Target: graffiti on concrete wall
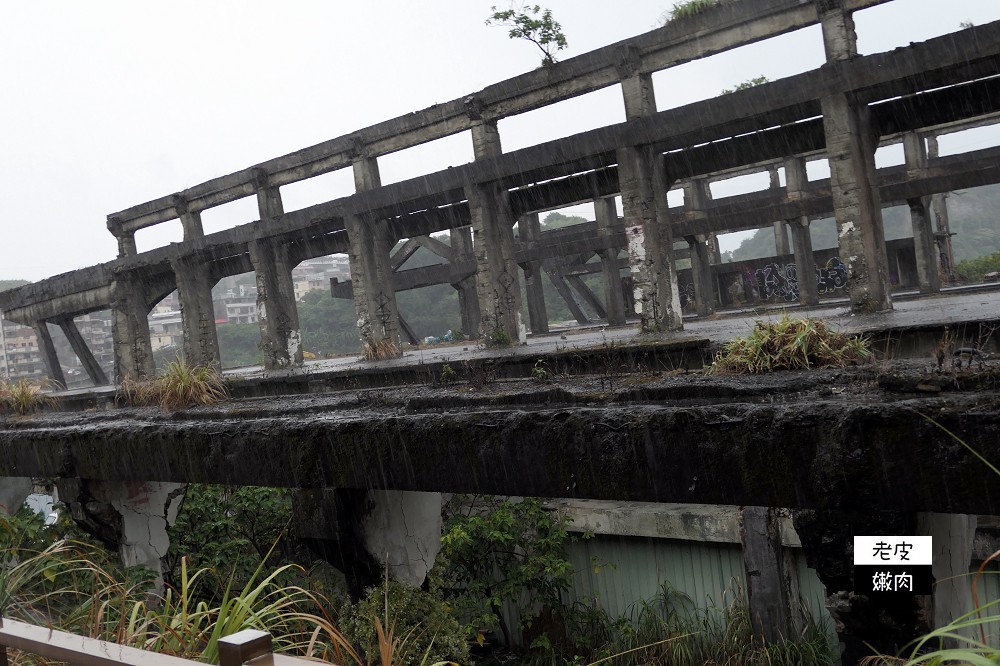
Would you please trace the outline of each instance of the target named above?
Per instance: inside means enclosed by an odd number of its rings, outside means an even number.
[[[782,265],[771,263],[757,270],[755,274],[756,287],[760,300],[774,300],[798,301],[799,295],[796,265],[792,263]],[[846,286],[848,276],[846,267],[838,257],[832,257],[824,267],[816,267],[817,288],[819,295],[830,294]]]

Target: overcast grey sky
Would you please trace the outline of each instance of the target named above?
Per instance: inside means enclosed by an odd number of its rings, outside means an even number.
[[[0,29],[0,90],[0,196],[0,278],[37,279],[115,258],[116,244],[104,225],[107,214],[435,103],[449,101],[539,66],[540,58],[533,44],[509,41],[503,28],[484,26],[492,2],[468,0],[347,2],[341,1],[178,0],[157,3],[132,0],[6,2]],[[655,75],[658,106],[663,109],[714,96],[727,87],[762,74],[774,79],[820,66],[823,57],[820,33],[815,27]],[[1000,19],[999,0],[899,0],[857,14],[860,49],[869,54],[956,30],[964,19],[980,24]],[[549,0],[570,42],[563,59],[651,29],[674,0]],[[615,87],[500,123],[505,151],[624,120],[620,89]],[[471,144],[467,133],[379,159],[384,183],[393,182],[471,160]],[[287,211],[353,192],[353,181],[348,170],[282,188]],[[207,233],[256,219],[256,203],[248,199],[203,213]],[[137,234],[140,251],[181,239],[179,221]]]

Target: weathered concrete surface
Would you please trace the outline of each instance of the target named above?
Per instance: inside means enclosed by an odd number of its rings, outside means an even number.
[[[929,413],[989,459],[1000,456],[996,369],[958,374],[948,386],[978,390],[923,393],[924,378],[882,380],[891,390],[900,385],[911,394],[879,389],[875,368],[741,378],[718,378],[699,375],[630,379],[642,385],[602,392],[600,376],[550,388],[520,381],[471,392],[465,386],[377,391],[285,400],[269,399],[167,415],[145,410],[46,416],[38,419],[8,420],[0,431],[1,475],[240,484],[461,492],[868,511],[873,505],[887,510],[962,513],[1000,513],[1000,480],[984,474],[979,460],[919,415]]]

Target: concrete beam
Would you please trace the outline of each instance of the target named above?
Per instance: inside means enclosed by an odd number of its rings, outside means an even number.
[[[73,351],[83,366],[94,386],[100,386],[109,384],[107,377],[92,353],[72,318],[67,317],[56,321],[61,328],[70,344]]]
[[[57,386],[61,388],[66,386],[65,379],[59,359],[45,320],[34,323],[33,328],[38,343],[39,351],[46,369],[46,373],[51,381]]]

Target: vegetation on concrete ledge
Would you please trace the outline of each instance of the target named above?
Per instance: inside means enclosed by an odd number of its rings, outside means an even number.
[[[375,361],[393,358],[400,356],[399,350],[396,344],[390,339],[370,340],[366,339],[363,343],[363,358],[367,361]]]
[[[721,94],[725,95],[755,87],[770,82],[769,78],[765,76],[759,76],[738,84],[732,88],[722,89]]]
[[[674,4],[672,8],[661,17],[661,22],[665,24],[675,20],[691,17],[704,12],[723,3],[722,0],[683,0]]]
[[[726,343],[716,357],[710,371],[714,373],[763,373],[772,371],[844,366],[871,361],[873,357],[869,342],[864,338],[848,336],[832,330],[823,321],[811,319],[792,319],[786,315],[777,321],[766,321],[758,320],[748,336],[735,339]]]
[[[513,1],[508,10],[498,10],[496,6],[491,7],[492,15],[485,21],[486,25],[501,25],[509,28],[508,36],[512,39],[524,39],[536,45],[543,52],[543,65],[550,65],[556,62],[554,53],[567,47],[568,43],[559,23],[554,20],[551,10],[542,8],[538,5],[524,5],[516,6]]]
[[[179,357],[167,365],[162,374],[152,380],[134,380],[126,378],[118,387],[117,396],[118,400],[129,405],[156,405],[165,411],[177,410],[193,406],[217,404],[228,399],[229,395],[220,370],[214,366],[191,365]]]
[[[41,386],[24,379],[19,379],[13,382],[5,380],[0,380],[0,414],[14,414],[22,416],[39,411],[50,403],[51,398],[43,393]]]

